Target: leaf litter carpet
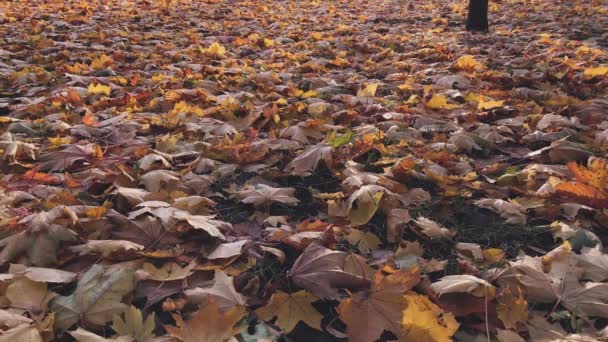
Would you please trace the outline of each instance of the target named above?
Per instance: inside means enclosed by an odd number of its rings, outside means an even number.
[[[32,0],[0,2],[0,341],[364,341],[596,341],[608,338],[608,257],[605,253],[608,202],[608,6],[605,1],[502,0],[490,3],[491,33],[474,35],[465,31],[466,1],[323,1]]]

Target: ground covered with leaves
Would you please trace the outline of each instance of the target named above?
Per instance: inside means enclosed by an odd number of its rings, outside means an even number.
[[[491,33],[475,35],[464,31],[465,0],[385,1],[302,1],[36,0],[0,2],[0,341],[379,341],[595,341],[608,338],[608,259],[603,244],[607,242],[608,195],[608,6],[605,1],[504,0],[490,3]]]

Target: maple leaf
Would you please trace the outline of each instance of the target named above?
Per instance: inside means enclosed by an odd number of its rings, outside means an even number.
[[[364,185],[351,194],[347,203],[347,208],[351,226],[356,227],[366,224],[374,215],[380,206],[383,196],[385,195],[386,189],[380,186],[374,185]]]
[[[604,208],[608,208],[608,194],[592,186],[580,183],[570,182],[563,182],[558,184],[555,187],[556,192],[561,195],[572,199],[580,203],[588,205],[592,207],[601,209]]]
[[[576,314],[590,316],[608,317],[608,305],[606,301],[608,293],[608,283],[580,282],[583,271],[579,265],[577,259],[571,251],[570,245],[566,242],[541,258],[526,256],[512,263],[510,268],[500,277],[507,279],[514,275],[529,300],[547,303],[559,303]]]
[[[41,212],[30,215],[21,220],[19,223],[25,225],[27,229],[0,240],[0,246],[3,250],[0,253],[0,263],[5,263],[11,261],[17,257],[25,254],[31,263],[36,266],[48,266],[57,262],[57,258],[56,251],[62,242],[76,241],[77,234],[64,225],[57,224],[54,222],[62,217],[76,215],[66,207],[62,206],[58,206],[47,212]]]
[[[507,288],[497,299],[498,301],[497,309],[496,309],[498,317],[503,323],[506,328],[517,330],[518,323],[525,323],[528,319],[528,303],[523,296],[523,294],[519,288],[517,289],[517,293],[513,293],[511,289]]]
[[[87,90],[88,94],[110,96],[111,90],[112,89],[108,86],[99,83],[97,84],[90,84]]]
[[[176,233],[165,228],[160,219],[150,216],[146,216],[132,220],[111,209],[106,217],[114,226],[112,232],[113,238],[124,239],[130,241],[136,244],[142,245],[146,248],[156,245],[161,246],[172,246],[181,242]]]
[[[27,278],[21,278],[14,281],[6,287],[5,296],[8,300],[11,307],[37,313],[46,312],[48,304],[56,295],[55,293],[49,291],[47,283],[33,281]]]
[[[108,269],[99,265],[93,265],[82,277],[79,281],[74,292],[70,295],[57,297],[51,302],[50,306],[51,310],[55,312],[55,320],[54,325],[57,330],[66,330],[80,320],[84,320],[92,324],[103,325],[112,319],[114,315],[122,311],[126,308],[125,304],[121,303],[122,297],[132,292],[135,286],[135,282],[134,271],[130,269]]]
[[[449,341],[460,326],[451,313],[444,312],[426,296],[410,292],[403,296],[406,308],[403,312],[402,324],[404,332],[399,341],[407,342],[414,341],[429,341],[436,342]]]
[[[266,205],[267,206],[273,202],[288,204],[295,204],[300,202],[294,195],[296,190],[295,188],[276,188],[263,184],[258,184],[240,191],[239,193],[242,202],[252,204],[256,206]]]
[[[290,138],[293,140],[306,144],[310,143],[309,138],[317,140],[322,139],[324,136],[320,128],[310,124],[309,122],[302,122],[288,127],[282,130],[279,137],[286,138]]]
[[[208,302],[200,306],[199,310],[194,313],[188,321],[184,321],[180,314],[171,314],[176,322],[176,326],[168,325],[164,325],[169,335],[178,338],[184,342],[218,342],[227,340],[238,332],[240,328],[235,326],[245,315],[245,311],[243,307],[237,306],[225,311],[220,310],[217,304],[213,299],[209,299]]]
[[[377,340],[384,330],[388,330],[399,336],[403,334],[401,327],[402,321],[402,313],[405,308],[405,303],[402,296],[421,280],[419,271],[415,269],[408,272],[396,272],[387,276],[378,271],[375,276],[370,289],[358,292],[352,296],[341,301],[337,310],[341,319],[347,326],[347,332],[350,341],[365,342]]]
[[[370,83],[358,90],[357,95],[359,97],[371,97],[375,96],[379,83]]]
[[[32,160],[36,160],[36,155],[38,151],[38,147],[34,144],[22,142],[15,139],[11,133],[7,131],[0,136],[0,148],[3,152],[2,158],[9,161],[10,163],[14,163],[19,158],[25,157]]]
[[[321,160],[324,160],[327,165],[331,164],[332,158],[332,147],[326,144],[318,144],[308,148],[289,163],[284,171],[290,172],[292,175],[305,176],[310,175],[316,168]]]
[[[478,61],[471,55],[463,55],[455,62],[454,67],[461,70],[472,71],[481,70],[486,68],[483,64]]]
[[[166,187],[174,187],[179,183],[180,179],[178,174],[174,172],[166,170],[154,170],[142,175],[139,179],[141,184],[143,184],[146,189],[151,192],[158,192],[162,189]]]
[[[428,108],[435,109],[450,109],[457,108],[460,106],[453,104],[449,104],[446,96],[438,94],[434,94],[429,100],[425,102],[425,104]]]
[[[90,163],[97,161],[103,157],[103,153],[100,147],[95,144],[89,144],[85,145],[69,145],[62,150],[45,154],[41,156],[41,169],[49,170],[49,172],[66,170],[72,166],[75,162],[83,162]]]
[[[294,329],[298,322],[302,321],[314,329],[321,330],[321,323],[322,315],[310,304],[319,299],[303,290],[291,294],[280,291],[275,292],[271,297],[268,303],[255,311],[258,317],[263,320],[269,321],[277,317],[275,324],[282,329],[284,333],[289,333]]]
[[[38,321],[33,322],[33,324],[29,324],[29,322],[22,324],[2,332],[2,336],[0,336],[0,340],[4,342],[7,341],[17,341],[40,342],[46,342],[52,340],[53,336],[53,315],[47,315],[46,317]]]
[[[150,314],[144,321],[142,312],[135,307],[131,305],[124,312],[124,318],[119,315],[114,315],[112,323],[112,329],[120,335],[132,337],[134,341],[143,342],[148,338],[152,336],[156,325],[155,320],[155,313]]]
[[[222,45],[217,42],[213,42],[209,47],[205,49],[201,49],[201,52],[206,55],[212,57],[220,58],[224,58],[226,53],[226,48]]]
[[[558,193],[575,199],[583,203],[599,208],[603,208],[608,207],[608,160],[600,158],[591,158],[588,163],[588,167],[581,166],[574,162],[571,162],[567,164],[569,170],[575,177],[577,181],[573,183],[569,182],[563,182],[558,184],[555,188]]]
[[[182,267],[178,264],[173,262],[169,262],[158,268],[152,264],[148,263],[144,263],[141,270],[137,271],[137,275],[139,279],[153,280],[158,281],[166,281],[179,280],[184,279],[193,274],[193,270],[196,266],[196,262],[193,261],[184,267]]]
[[[604,191],[608,190],[608,160],[601,158],[591,158],[588,163],[588,167],[581,166],[573,161],[567,164],[568,168],[578,181],[601,190]]]
[[[347,239],[350,243],[356,246],[360,251],[368,253],[378,249],[381,245],[381,241],[378,236],[370,232],[363,232],[356,229],[352,229],[350,233],[348,234]]]
[[[221,310],[229,309],[235,306],[244,306],[246,303],[246,297],[237,292],[234,286],[233,277],[229,277],[224,271],[216,270],[215,273],[214,282],[212,286],[208,288],[202,288],[198,287],[186,290],[184,292],[190,302],[197,304],[205,302],[210,298],[213,298]]]
[[[330,250],[317,243],[313,242],[307,247],[295,262],[290,271],[289,276],[294,282],[297,285],[308,290],[313,294],[321,298],[336,298],[339,288],[347,288],[354,289],[369,287],[369,281],[358,275],[344,271],[346,257],[347,259],[348,254],[343,252]]]

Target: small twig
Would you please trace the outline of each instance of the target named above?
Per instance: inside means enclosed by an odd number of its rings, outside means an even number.
[[[484,285],[485,289],[485,322],[487,341],[489,342],[491,341],[490,334],[488,318],[488,287]]]

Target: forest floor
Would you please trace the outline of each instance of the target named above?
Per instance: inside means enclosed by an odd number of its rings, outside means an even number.
[[[594,341],[608,339],[608,259],[603,245],[608,240],[608,2],[587,0],[506,0],[490,2],[490,34],[465,32],[466,0],[384,1],[340,0],[285,1],[33,0],[0,3],[0,341],[356,341]]]

